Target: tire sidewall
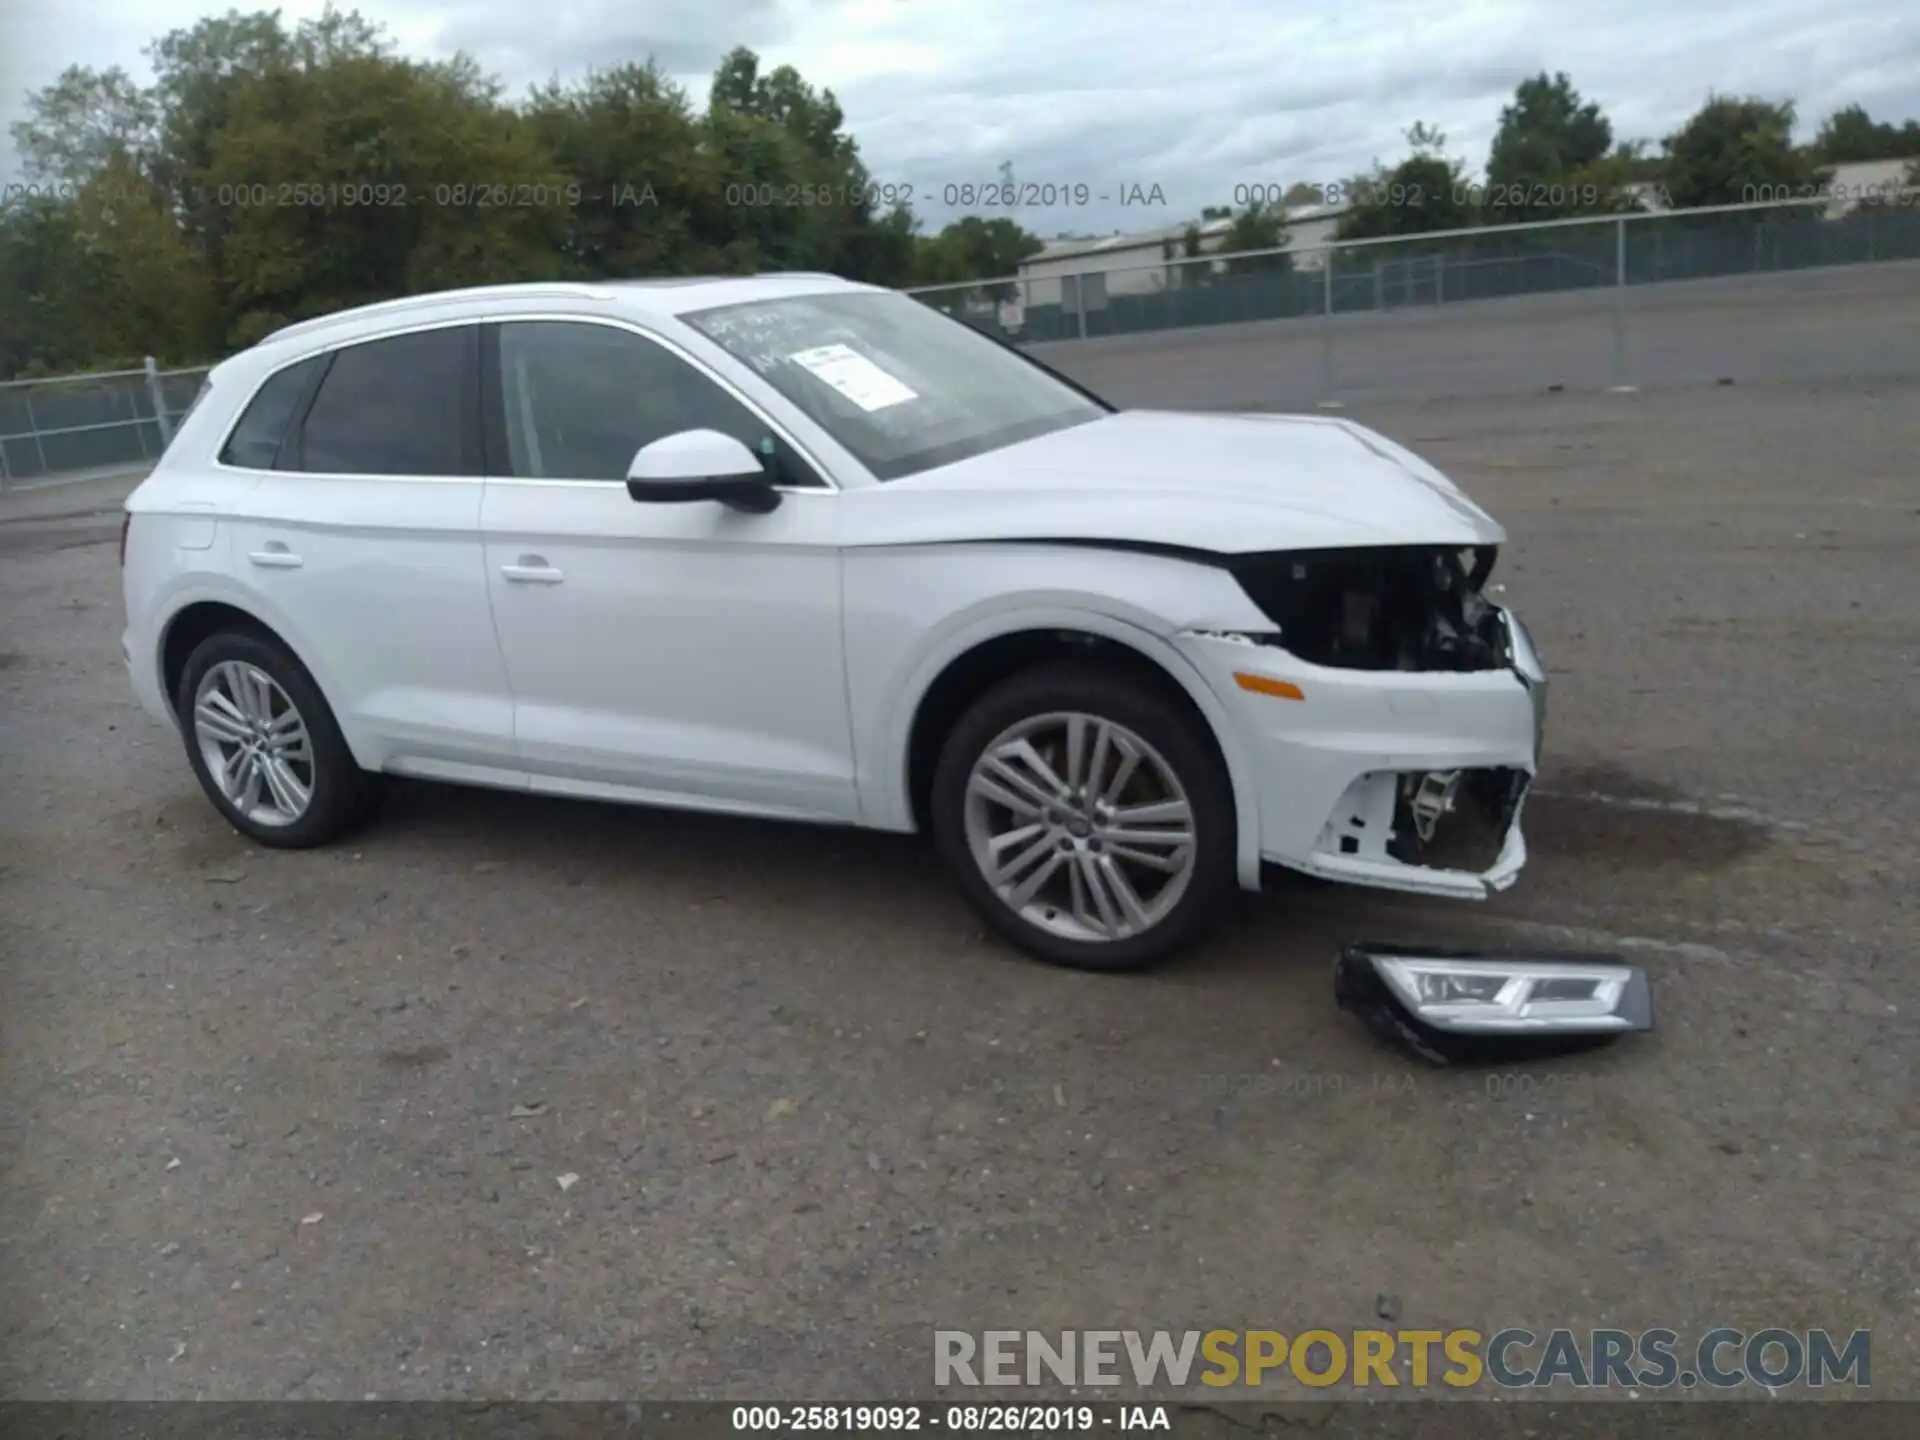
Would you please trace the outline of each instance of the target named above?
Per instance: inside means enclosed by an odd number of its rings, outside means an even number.
[[[1186,706],[1112,668],[1072,665],[1019,673],[985,693],[962,717],[949,736],[936,769],[930,807],[935,844],[969,902],[1006,938],[1041,960],[1074,968],[1113,971],[1139,970],[1162,962],[1198,937],[1215,920],[1234,879],[1237,827],[1230,780],[1203,721]],[[1165,918],[1144,934],[1113,942],[1076,941],[1047,932],[1011,910],[994,891],[976,861],[966,837],[964,811],[968,779],[979,754],[1001,733],[1024,718],[1053,711],[1078,711],[1122,724],[1152,745],[1174,771],[1194,808],[1196,866],[1185,893]]]
[[[359,770],[324,699],[304,667],[281,647],[255,634],[229,631],[212,635],[197,646],[184,665],[175,702],[188,759],[202,787],[225,819],[249,838],[272,846],[297,849],[325,842],[352,821],[364,800],[364,775]],[[307,810],[290,826],[262,826],[241,813],[222,793],[208,771],[197,734],[194,711],[198,687],[209,670],[227,660],[253,665],[271,677],[297,708],[306,727],[314,760],[314,784]]]

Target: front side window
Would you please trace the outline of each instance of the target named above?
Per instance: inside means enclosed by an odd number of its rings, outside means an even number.
[[[232,431],[219,457],[223,464],[252,469],[272,469],[311,377],[323,362],[322,357],[313,357],[279,370],[261,385]],[[204,383],[199,396],[204,397],[208,388]]]
[[[823,482],[769,425],[703,373],[661,345],[623,328],[567,321],[517,321],[500,324],[498,345],[499,401],[510,473],[517,477],[624,481],[636,452],[649,443],[689,429],[713,429],[739,440],[760,458],[775,484],[808,486]]]
[[[1031,361],[913,299],[894,293],[855,292],[799,296],[740,304],[683,314],[681,318],[746,364],[829,433],[882,481],[896,479],[1100,418],[1110,409]]]
[[[423,331],[348,346],[336,352],[298,434],[290,467],[312,473],[446,476],[481,473],[477,440],[477,327],[467,326]]]

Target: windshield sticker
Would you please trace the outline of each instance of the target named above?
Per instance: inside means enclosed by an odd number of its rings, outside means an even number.
[[[789,358],[867,413],[919,398],[917,393],[871,360],[843,344],[830,344],[792,354]]]

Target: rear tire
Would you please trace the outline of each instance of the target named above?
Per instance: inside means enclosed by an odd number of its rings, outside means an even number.
[[[303,665],[277,642],[260,633],[229,629],[208,637],[188,656],[174,699],[190,764],[216,809],[239,831],[258,843],[277,848],[310,848],[336,838],[369,816],[382,790],[384,777],[359,769],[323,696]]]
[[[970,902],[994,928],[1026,952],[1051,963],[1090,970],[1125,971],[1156,965],[1195,940],[1216,920],[1235,879],[1236,820],[1230,781],[1205,725],[1180,699],[1112,667],[1076,662],[1019,672],[988,691],[962,716],[943,748],[931,791],[932,830],[943,859]]]

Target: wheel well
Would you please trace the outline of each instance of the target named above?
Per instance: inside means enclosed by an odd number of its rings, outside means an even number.
[[[988,640],[955,658],[929,687],[916,712],[908,744],[908,794],[914,825],[924,832],[931,816],[930,799],[934,774],[947,739],[963,715],[980,695],[1014,674],[1036,666],[1070,660],[1090,661],[1122,671],[1165,695],[1188,713],[1218,755],[1218,738],[1188,692],[1159,663],[1123,643],[1083,631],[1048,629],[1016,632]]]
[[[169,623],[162,646],[162,676],[168,705],[176,710],[179,685],[188,659],[196,648],[210,636],[225,631],[248,632],[272,641],[291,654],[295,653],[274,631],[255,617],[236,607],[218,602],[202,601],[185,606]]]

